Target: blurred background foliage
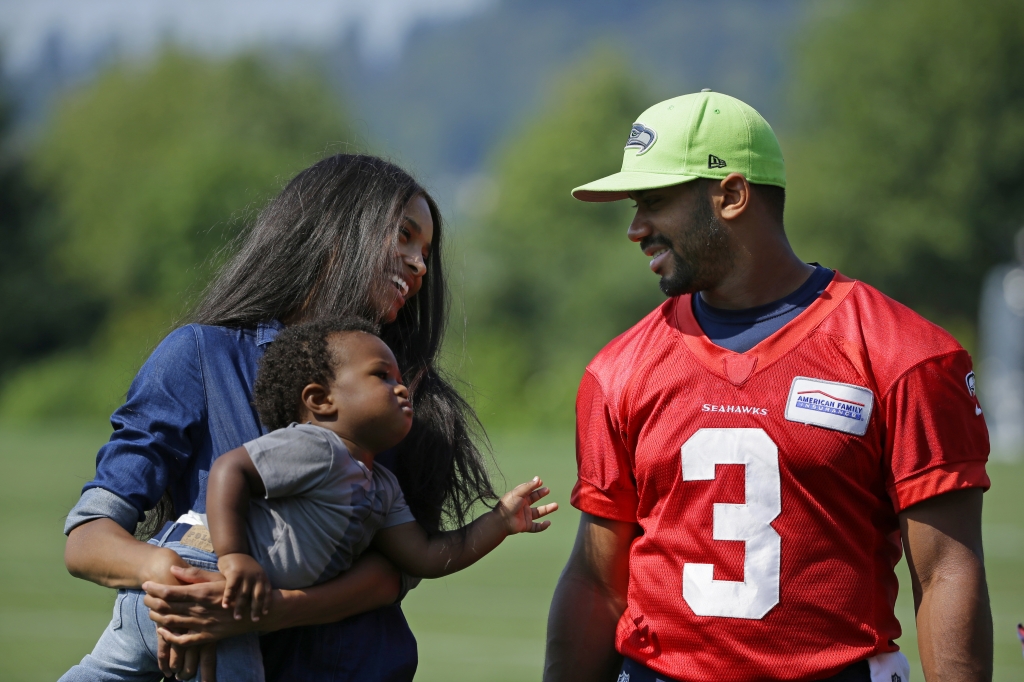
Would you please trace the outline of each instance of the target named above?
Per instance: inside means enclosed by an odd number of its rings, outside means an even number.
[[[979,4],[952,0],[872,1],[848,3],[846,10],[817,22],[797,43],[799,59],[793,82],[794,95],[784,141],[790,182],[787,227],[800,252],[869,282],[952,331],[972,351],[982,277],[995,264],[1009,260],[1013,236],[1024,221],[1024,95],[1024,5],[1016,0],[987,0]]]
[[[554,84],[543,110],[502,144],[491,163],[497,195],[488,213],[465,239],[466,260],[467,378],[480,392],[480,410],[488,423],[503,426],[522,424],[565,424],[584,365],[607,342],[664,300],[636,248],[623,236],[630,217],[629,202],[583,205],[569,197],[569,190],[590,177],[615,173],[621,164],[620,140],[650,97],[631,79],[626,62],[601,49],[567,70]]]
[[[473,19],[423,30],[409,39],[407,56],[391,68],[357,68],[346,51],[254,52],[214,58],[167,46],[148,58],[114,59],[95,76],[63,90],[30,133],[13,134],[8,117],[0,171],[0,310],[8,333],[0,335],[0,419],[23,421],[60,413],[94,420],[111,412],[148,351],[184,316],[232,238],[293,173],[328,153],[355,147],[388,153],[432,182],[451,219],[450,271],[458,299],[448,349],[449,363],[471,386],[486,426],[502,427],[571,425],[576,384],[589,357],[660,302],[661,296],[639,250],[625,239],[630,203],[588,205],[570,199],[570,188],[618,169],[623,141],[635,116],[656,100],[709,86],[744,98],[767,115],[781,137],[790,179],[786,224],[799,254],[867,281],[947,327],[972,350],[981,278],[991,266],[1011,259],[1011,236],[1024,220],[1024,78],[1024,5],[1010,0],[936,0],[756,3],[737,1],[716,12],[703,3],[650,1],[627,13],[616,3],[558,5],[499,3]],[[379,103],[379,116],[360,109],[369,99]],[[576,16],[586,18],[575,33],[564,27]],[[464,173],[455,191],[444,173]],[[699,27],[712,27],[723,39],[700,33]]]
[[[296,62],[283,67],[251,54],[217,62],[169,48],[141,64],[118,63],[88,85],[65,95],[17,170],[17,181],[28,187],[30,206],[4,220],[4,231],[11,234],[12,247],[6,254],[15,267],[3,280],[29,289],[29,298],[5,297],[5,305],[14,309],[6,321],[28,339],[49,335],[45,354],[19,338],[0,340],[10,345],[21,362],[6,363],[0,413],[8,419],[41,418],[58,413],[85,418],[108,414],[123,396],[134,372],[206,283],[234,234],[291,175],[320,157],[329,144],[345,138],[348,124],[340,104],[311,65]],[[50,273],[44,291],[34,291],[30,272],[38,268]]]

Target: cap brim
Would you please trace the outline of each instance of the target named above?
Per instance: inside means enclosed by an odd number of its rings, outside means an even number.
[[[661,188],[681,184],[695,180],[699,176],[631,171],[622,171],[576,188],[572,190],[572,196],[579,200],[587,202],[607,202],[620,200],[628,198],[628,192]]]

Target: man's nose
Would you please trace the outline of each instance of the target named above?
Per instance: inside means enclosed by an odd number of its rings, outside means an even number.
[[[651,230],[641,218],[639,209],[635,214],[627,230],[627,236],[631,242],[639,242],[644,238],[651,234]]]

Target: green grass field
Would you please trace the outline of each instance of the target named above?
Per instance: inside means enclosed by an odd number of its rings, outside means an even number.
[[[579,515],[567,503],[575,473],[571,433],[548,436],[537,435],[495,438],[496,456],[509,486],[540,473],[545,478],[562,508],[553,518],[553,528],[538,536],[515,536],[473,568],[446,579],[426,582],[409,596],[404,607],[419,642],[420,668],[416,680],[477,681],[540,679],[547,611],[553,587],[572,542]],[[40,429],[34,432],[0,429],[0,478],[6,487],[0,499],[3,522],[0,532],[0,676],[3,682],[54,680],[89,651],[109,619],[113,593],[68,576],[62,562],[64,516],[76,500],[81,484],[92,476],[95,449],[107,438],[102,429]],[[1017,497],[1024,488],[1024,466],[990,465],[993,488],[986,496],[985,527],[986,552],[996,634],[996,680],[1018,680],[1024,677],[1024,664],[1013,626],[1024,617],[1024,591],[1020,579],[1024,571],[1024,528]],[[915,665],[913,680],[923,680],[918,666],[909,587],[900,594],[898,614],[907,632],[899,642]],[[909,585],[904,564],[900,563],[901,583]]]

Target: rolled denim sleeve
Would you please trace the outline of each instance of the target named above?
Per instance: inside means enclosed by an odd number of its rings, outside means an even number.
[[[86,522],[101,518],[109,518],[113,520],[130,533],[133,533],[140,518],[137,510],[133,505],[117,495],[102,488],[92,488],[85,491],[69,513],[64,528],[64,534],[68,535],[74,528]]]
[[[193,445],[205,428],[206,404],[198,341],[195,330],[191,325],[175,330],[162,341],[139,371],[129,389],[126,401],[111,417],[113,433],[109,441],[99,450],[95,478],[84,486],[82,498],[68,517],[68,524],[79,523],[101,516],[109,516],[130,531],[146,511],[153,508],[171,482],[176,481],[189,464],[194,452]],[[125,503],[135,511],[135,518],[131,519]],[[101,489],[109,494],[92,493]]]

